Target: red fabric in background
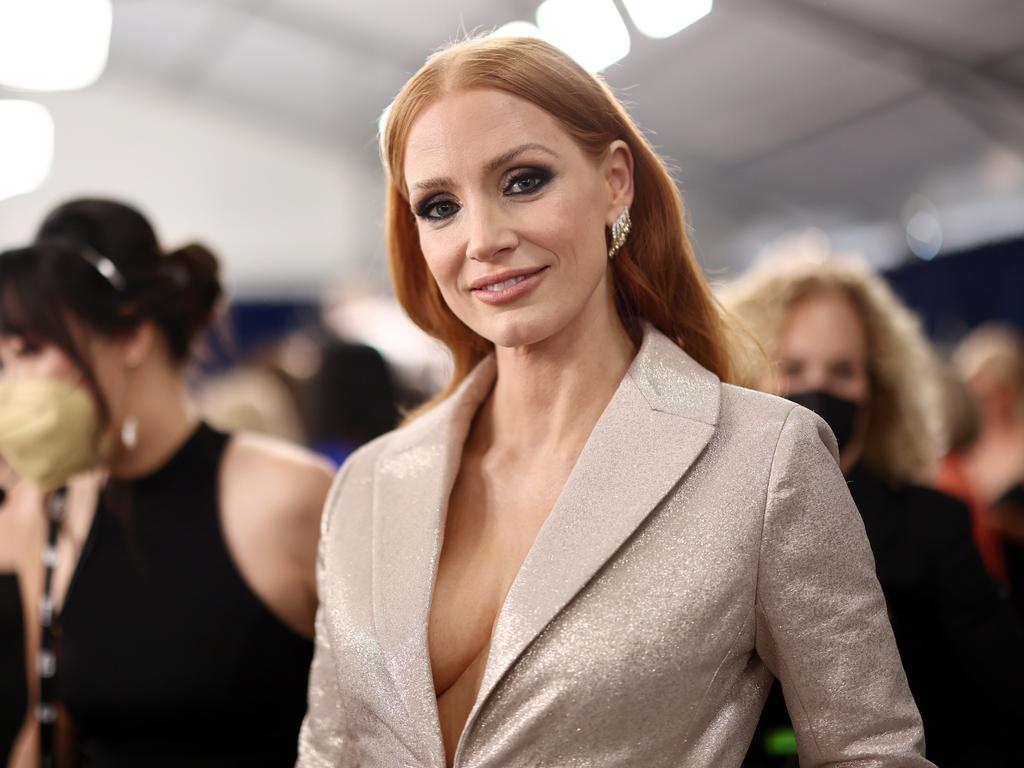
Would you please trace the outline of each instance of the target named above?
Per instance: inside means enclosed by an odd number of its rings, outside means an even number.
[[[1007,584],[1008,578],[1002,544],[999,534],[987,524],[988,509],[981,499],[976,495],[964,472],[960,458],[954,454],[949,454],[941,461],[935,484],[937,489],[960,499],[969,506],[973,536],[986,568],[990,575],[1001,584]]]

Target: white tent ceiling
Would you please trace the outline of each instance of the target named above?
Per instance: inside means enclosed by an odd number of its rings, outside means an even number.
[[[709,272],[735,272],[770,241],[800,227],[819,227],[838,248],[858,251],[879,264],[892,263],[908,251],[901,223],[908,201],[926,197],[941,223],[946,249],[1024,230],[1024,1],[1000,0],[716,0],[713,13],[672,38],[655,42],[633,30],[631,55],[604,73],[675,168],[688,203],[700,256]],[[38,98],[55,112],[58,135],[57,161],[49,183],[36,193],[0,203],[0,246],[28,236],[46,207],[71,194],[90,190],[129,195],[149,208],[169,239],[204,235],[222,249],[235,285],[248,292],[313,292],[329,277],[381,269],[380,184],[374,135],[378,114],[428,52],[463,32],[492,28],[514,19],[532,19],[537,0],[373,0],[114,0],[114,29],[109,70],[99,84],[84,92]],[[202,130],[221,137],[203,140]]]

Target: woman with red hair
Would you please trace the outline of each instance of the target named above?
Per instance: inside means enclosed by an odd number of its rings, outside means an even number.
[[[552,46],[532,38],[464,41],[437,54],[407,83],[390,108],[380,139],[388,186],[387,232],[392,276],[398,298],[415,323],[450,348],[455,368],[450,386],[408,423],[354,453],[337,478],[322,521],[318,579],[321,599],[308,712],[300,741],[300,766],[737,766],[743,757],[773,675],[782,679],[797,728],[803,766],[924,766],[920,719],[907,688],[864,533],[836,462],[835,441],[822,420],[790,402],[731,386],[727,329],[688,243],[681,199],[665,167],[606,85]]]

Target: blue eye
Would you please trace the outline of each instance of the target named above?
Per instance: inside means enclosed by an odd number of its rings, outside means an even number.
[[[431,198],[418,206],[416,213],[419,218],[435,221],[442,221],[449,218],[457,213],[460,207],[455,201],[444,198],[439,199],[435,198]]]
[[[538,190],[547,184],[551,179],[553,175],[549,170],[540,168],[528,169],[513,176],[505,188],[504,193],[514,195],[528,195]]]

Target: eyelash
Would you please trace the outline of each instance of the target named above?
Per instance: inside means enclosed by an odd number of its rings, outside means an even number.
[[[542,188],[551,181],[554,175],[550,169],[539,167],[528,168],[516,173],[509,181],[504,190],[506,193],[514,186],[527,179],[534,179],[538,182],[532,189],[512,194],[525,195],[531,194]]]
[[[535,193],[547,185],[554,177],[554,173],[549,169],[541,167],[534,167],[520,170],[510,179],[503,189],[503,194],[508,194],[512,196],[527,196]],[[432,215],[440,205],[446,205],[459,206],[455,201],[447,197],[431,197],[417,206],[416,213],[417,217],[432,222],[442,222],[454,215],[454,213],[440,216]],[[536,185],[530,189],[518,192],[512,192],[512,187],[528,179],[536,179]]]

